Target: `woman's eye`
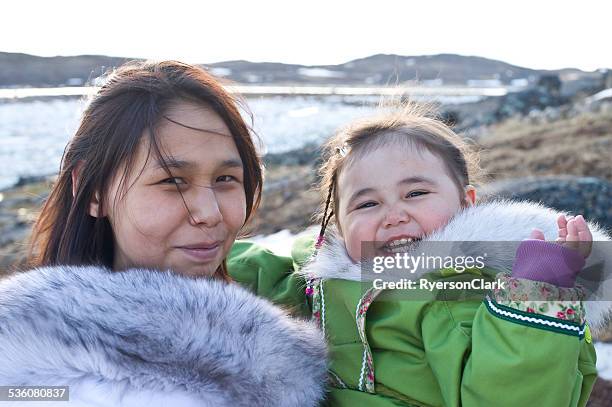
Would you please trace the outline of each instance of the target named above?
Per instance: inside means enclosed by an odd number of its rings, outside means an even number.
[[[227,182],[238,181],[236,177],[229,175],[223,175],[218,177],[217,176],[216,182],[223,182],[221,183]]]
[[[164,184],[181,185],[186,184],[185,180],[183,178],[179,177],[170,177],[172,178],[167,178],[161,181],[160,180],[160,184]]]
[[[373,207],[377,205],[377,203],[375,202],[366,202],[357,206],[355,209],[361,209]]]
[[[430,192],[424,191],[414,191],[409,193],[405,196],[408,198],[412,198],[417,197],[419,196],[428,194]]]

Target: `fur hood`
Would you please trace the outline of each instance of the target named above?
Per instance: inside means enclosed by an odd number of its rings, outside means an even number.
[[[434,252],[438,254],[442,250],[456,254],[479,256],[484,252],[488,254],[486,265],[498,271],[510,272],[515,258],[515,251],[519,241],[529,238],[532,229],[537,228],[543,231],[546,240],[555,240],[558,233],[557,218],[561,213],[536,203],[496,200],[466,208],[454,216],[445,227],[422,239],[415,248],[415,252],[428,254]],[[318,278],[332,278],[359,281],[363,279],[361,263],[354,263],[347,254],[344,242],[332,228],[327,234],[325,242],[315,257],[299,272],[306,276]],[[587,319],[591,327],[599,327],[607,320],[612,308],[612,301],[608,301],[612,296],[612,282],[600,277],[601,282],[592,298],[597,300],[586,301]],[[589,223],[594,242],[593,250],[587,261],[585,269],[598,264],[603,264],[606,275],[612,275],[612,240],[597,224]],[[442,242],[470,242],[467,244],[446,244]],[[501,242],[492,244],[484,244],[478,242]],[[502,242],[518,242],[514,245]],[[422,274],[428,270],[420,270]]]
[[[0,282],[0,385],[68,385],[71,402],[61,405],[80,406],[314,406],[323,398],[326,381],[326,348],[324,339],[313,324],[290,318],[278,308],[238,286],[208,279],[192,279],[168,272],[141,270],[114,272],[99,267],[47,267],[15,275]],[[20,402],[14,405],[24,406],[29,404]]]

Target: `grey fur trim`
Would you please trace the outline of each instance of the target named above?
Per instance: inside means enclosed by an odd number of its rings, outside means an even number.
[[[323,396],[326,379],[326,346],[321,333],[309,322],[292,319],[278,308],[238,286],[208,279],[193,279],[166,272],[143,270],[112,272],[98,267],[50,267],[28,271],[0,282],[0,385],[70,385],[71,405],[144,406],[316,406]]]
[[[445,227],[424,238],[415,252],[428,254],[432,250],[439,250],[437,245],[428,245],[429,242],[476,242],[480,241],[495,242],[519,242],[529,237],[533,228],[542,230],[547,240],[555,240],[558,232],[557,217],[561,213],[536,203],[499,200],[480,204],[466,208],[453,217]],[[303,275],[321,278],[332,278],[358,281],[362,280],[362,264],[353,262],[346,251],[344,243],[335,230],[330,228],[323,246],[312,261],[300,271]],[[488,255],[486,265],[500,271],[511,271],[515,255],[515,248],[509,245],[487,245]],[[609,320],[612,309],[612,301],[603,300],[585,301],[588,323],[596,329],[602,326]],[[607,274],[612,274],[612,254],[601,246],[594,245],[594,249],[587,261],[586,267],[599,263],[604,262]],[[612,239],[597,224],[589,223],[595,242],[608,242]],[[480,256],[484,250],[481,244],[461,245],[462,255]],[[609,298],[612,293],[612,281],[604,281],[594,298]],[[496,251],[491,251],[492,246]]]

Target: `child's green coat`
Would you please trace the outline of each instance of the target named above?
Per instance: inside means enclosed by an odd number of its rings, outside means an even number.
[[[380,292],[368,308],[361,282],[343,277],[341,264],[330,274],[324,269],[313,297],[305,296],[306,281],[297,271],[303,269],[313,253],[313,239],[302,239],[295,242],[291,258],[278,256],[252,243],[237,242],[227,260],[231,278],[249,287],[256,293],[305,316],[312,316],[314,310],[327,336],[330,352],[330,389],[327,404],[336,406],[585,406],[597,376],[595,352],[584,317],[581,303],[558,292],[555,301],[542,302],[540,309],[525,308],[538,306],[493,293],[484,300],[447,301],[441,300],[403,301],[385,301],[388,291]],[[482,206],[455,218],[436,238],[440,241],[492,241],[496,240],[519,241],[526,238],[532,227],[541,228],[547,237],[555,233],[557,213],[536,205],[500,203]],[[337,252],[326,253],[328,269],[343,261]],[[611,240],[605,234],[594,228],[594,240]],[[535,287],[555,293],[556,287],[535,282]],[[604,306],[599,304],[601,313],[590,313],[593,323],[602,318]],[[529,280],[511,279],[515,285],[534,283]],[[321,263],[323,251],[306,268]],[[508,270],[496,264],[488,273]],[[505,253],[504,262],[512,261],[514,253]],[[456,278],[438,274],[436,278]],[[566,304],[578,305],[570,311]],[[557,319],[559,309],[566,313]],[[364,324],[360,334],[360,321]],[[329,239],[323,248],[330,246]]]
[[[363,293],[361,283],[335,279],[322,283],[325,296],[324,325],[331,352],[330,375],[334,383],[329,393],[328,404],[336,406],[517,406],[529,405],[548,406],[584,406],[597,376],[594,346],[582,337],[537,328],[505,320],[491,313],[482,301],[375,301],[367,313],[366,330],[373,356],[376,375],[375,395],[359,390],[364,351],[356,325],[355,311]],[[300,241],[293,251],[295,262],[290,258],[277,256],[253,243],[239,242],[233,248],[228,265],[232,278],[252,288],[256,293],[305,315],[310,314],[310,304],[304,293],[305,281],[292,271],[312,253],[312,241]]]

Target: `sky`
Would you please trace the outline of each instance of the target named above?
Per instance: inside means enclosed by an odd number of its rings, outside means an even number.
[[[0,51],[25,53],[43,56],[93,54],[139,58],[177,59],[192,63],[209,63],[236,59],[316,65],[337,64],[379,53],[413,56],[446,53],[481,56],[535,69],[555,69],[574,67],[589,71],[601,68],[612,68],[611,0],[528,0],[411,1],[407,0],[307,0],[195,1],[175,0],[165,1],[103,0],[94,2],[65,0],[43,1],[22,0],[3,2],[0,18]]]

